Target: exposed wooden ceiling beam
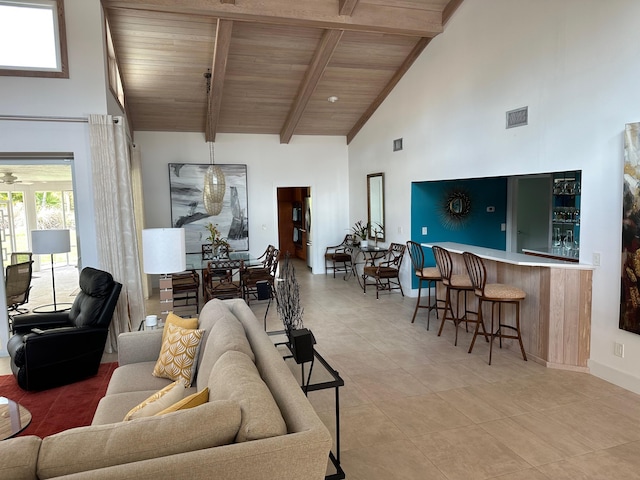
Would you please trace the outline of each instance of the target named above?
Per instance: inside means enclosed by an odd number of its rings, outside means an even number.
[[[358,120],[347,135],[347,144],[349,144],[373,114],[390,93],[404,75],[409,69],[422,52],[430,42],[432,38],[421,38],[414,47],[410,53],[385,87],[374,101],[365,112]]]
[[[463,0],[450,0],[443,10],[442,15],[442,24],[443,26],[447,24],[449,20],[458,8],[463,2]]]
[[[200,0],[176,2],[172,0],[102,0],[105,8],[131,9],[186,14],[211,16],[229,20],[258,22],[268,24],[301,26],[328,29],[349,30],[423,37],[433,37],[443,32],[441,12],[435,10],[402,8],[376,3],[358,3],[358,8],[353,10],[352,15],[341,15],[336,8],[335,0],[295,0],[295,8],[292,8],[292,0],[244,0],[239,4],[229,4]],[[345,0],[340,6],[347,8],[354,0]]]
[[[207,142],[214,142],[215,140],[221,106],[223,89],[229,50],[231,40],[233,21],[219,19],[217,23],[215,42],[211,73],[211,85],[208,99],[207,118],[205,136]]]
[[[351,16],[359,0],[339,0],[339,13],[340,15],[344,15]]]
[[[325,31],[298,91],[296,98],[288,114],[284,125],[281,131],[280,138],[281,143],[289,143],[290,140],[300,119],[328,64],[343,34],[343,30],[325,30]]]

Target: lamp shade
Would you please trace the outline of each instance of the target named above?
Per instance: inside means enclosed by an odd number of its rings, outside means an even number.
[[[186,267],[185,229],[181,228],[154,228],[142,230],[143,256],[143,269],[146,274],[168,274],[185,271]]]
[[[53,254],[70,252],[71,248],[70,243],[70,231],[67,229],[52,229],[48,230],[35,230],[31,232],[32,248],[32,252],[35,254]]]

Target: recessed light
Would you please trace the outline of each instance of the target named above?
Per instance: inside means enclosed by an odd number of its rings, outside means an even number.
[[[335,96],[329,96],[327,99],[328,102],[333,103],[337,102],[339,99],[340,98],[334,95]]]

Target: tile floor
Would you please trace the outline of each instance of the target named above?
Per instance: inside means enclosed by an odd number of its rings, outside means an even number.
[[[421,310],[414,324],[409,323],[416,299],[385,293],[375,300],[375,292],[364,295],[355,279],[309,274],[305,264],[296,262],[296,269],[304,311],[304,324],[315,334],[318,350],[344,378],[345,384],[340,393],[341,411],[341,461],[348,480],[411,479],[456,480],[492,479],[513,480],[640,479],[640,396],[587,374],[548,369],[531,361],[525,363],[517,350],[494,350],[493,365],[487,365],[488,346],[480,341],[471,355],[466,353],[471,336],[462,329],[457,347],[453,347],[453,327],[448,325],[441,336],[437,337],[438,322],[432,313],[430,331],[426,327],[426,314]],[[334,430],[334,407],[332,390],[309,393],[310,400],[330,430]],[[273,304],[268,314],[268,330],[276,330],[282,327]],[[254,312],[261,321],[266,308],[266,302],[251,302]],[[0,359],[0,372],[8,370],[6,359]]]

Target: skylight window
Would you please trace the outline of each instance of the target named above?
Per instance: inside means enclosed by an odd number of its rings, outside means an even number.
[[[68,73],[66,63],[66,46],[64,30],[64,5],[63,0],[0,0],[0,75],[61,77],[68,78]]]

